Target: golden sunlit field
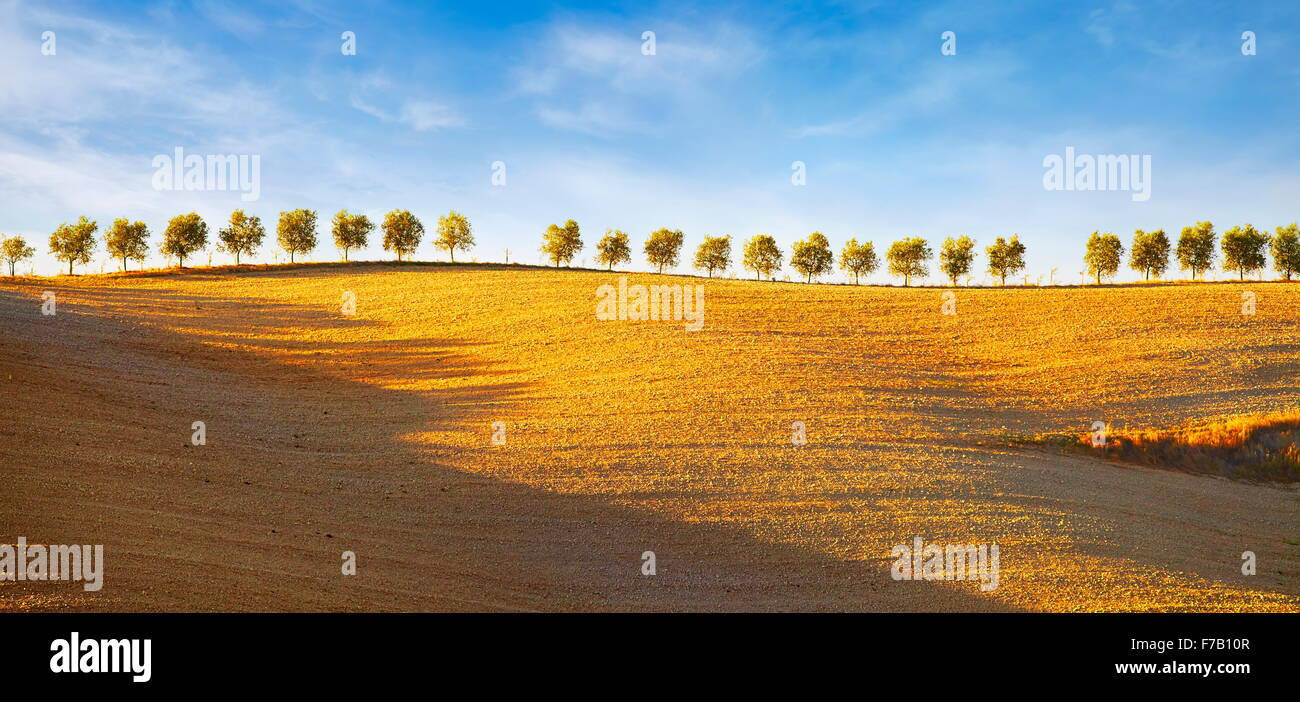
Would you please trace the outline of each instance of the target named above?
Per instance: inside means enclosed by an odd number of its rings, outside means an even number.
[[[493,265],[358,264],[0,281],[0,380],[4,399],[0,433],[0,542],[105,544],[104,588],[91,594],[76,583],[0,583],[0,610],[445,610],[1300,611],[1300,494],[1293,485],[1249,482],[1117,462],[1011,440],[1047,432],[1085,433],[1099,419],[1119,428],[1169,426],[1300,407],[1300,284],[1266,283],[955,290],[956,315],[941,314],[944,290],[812,285],[627,274],[630,283],[701,284],[706,292],[704,327],[691,333],[681,321],[599,321],[594,316],[597,286],[617,283],[620,274]],[[990,592],[971,582],[895,581],[890,548],[915,536],[937,543],[999,544],[1001,585]],[[340,575],[341,552],[356,552],[357,576]],[[206,446],[191,445],[193,421],[206,423]],[[41,315],[42,292],[56,294],[57,315]],[[1240,313],[1245,289],[1257,295],[1257,314]],[[656,552],[657,574],[641,574],[644,551]],[[1258,574],[1242,575],[1244,551],[1257,555]],[[340,313],[341,297],[355,292],[356,316]],[[806,425],[807,445],[792,443],[793,423]],[[492,445],[494,422],[504,422],[506,445]]]

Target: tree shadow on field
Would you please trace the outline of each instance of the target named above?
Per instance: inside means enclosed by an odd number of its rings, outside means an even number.
[[[41,317],[38,295],[0,289],[0,334],[6,349],[0,368],[8,414],[0,429],[1,542],[105,544],[105,589],[91,596],[72,584],[26,583],[0,588],[0,597],[41,609],[216,611],[351,610],[752,610],[979,611],[1008,609],[964,582],[954,587],[891,580],[887,554],[869,554],[870,560],[844,561],[814,550],[762,541],[738,527],[680,522],[593,496],[560,494],[453,468],[456,441],[422,444],[415,436],[433,434],[490,443],[494,420],[527,416],[526,384],[506,381],[512,371],[474,355],[475,341],[452,338],[339,343],[325,332],[357,328],[383,332],[379,323],[305,305],[150,291],[96,288],[71,290],[94,303],[60,306],[56,317]],[[452,389],[390,389],[421,373],[483,380]],[[146,305],[196,303],[181,333]],[[241,333],[241,349],[214,348],[211,343]],[[311,339],[287,342],[262,336],[311,331]],[[206,444],[192,444],[192,421],[205,422]],[[655,552],[657,574],[642,575],[645,551]],[[347,551],[355,555],[356,575],[342,574]]]

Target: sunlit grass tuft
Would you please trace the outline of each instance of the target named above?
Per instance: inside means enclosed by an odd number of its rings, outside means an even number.
[[[1113,459],[1200,474],[1208,474],[1241,480],[1292,483],[1300,481],[1300,409],[1262,414],[1245,415],[1201,424],[1191,424],[1172,429],[1108,429],[1104,447],[1093,446],[1093,433],[1071,434],[1054,433],[1038,435],[1028,442],[1084,450]]]

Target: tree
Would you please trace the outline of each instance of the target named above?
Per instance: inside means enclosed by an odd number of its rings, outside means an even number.
[[[855,238],[851,238],[846,244],[841,253],[840,260],[841,269],[852,274],[854,278],[854,283],[858,284],[861,274],[869,274],[878,268],[879,262],[872,242],[866,242],[860,246]]]
[[[607,265],[608,269],[612,271],[612,266],[632,261],[628,235],[620,230],[607,229],[604,236],[597,245],[597,255],[596,259],[599,264]]]
[[[292,264],[295,254],[303,254],[310,253],[317,246],[317,234],[316,230],[317,216],[315,212],[307,209],[299,209],[290,211],[281,211],[277,229],[277,240],[280,247],[288,253]]]
[[[9,263],[10,271],[10,276],[14,276],[16,262],[20,260],[30,259],[34,256],[35,251],[32,247],[28,246],[23,238],[19,236],[6,237],[0,244],[0,256]]]
[[[991,274],[999,277],[1001,285],[1005,286],[1005,280],[1008,275],[1013,275],[1025,268],[1025,259],[1026,247],[1018,240],[1018,234],[1014,234],[1009,240],[999,237],[986,250],[988,261],[988,269]]]
[[[773,278],[775,272],[781,268],[783,255],[772,235],[756,235],[746,242],[743,254],[743,267],[755,271],[757,280],[763,275]]]
[[[1213,264],[1215,257],[1216,236],[1212,222],[1206,221],[1182,229],[1176,251],[1176,256],[1182,270],[1191,270],[1194,281],[1198,273],[1209,269]]]
[[[1274,260],[1274,266],[1277,271],[1283,274],[1286,280],[1290,281],[1292,275],[1300,271],[1300,229],[1295,222],[1289,225],[1276,227],[1275,234],[1270,243],[1271,254]]]
[[[1153,273],[1159,278],[1168,267],[1171,244],[1163,229],[1147,232],[1140,229],[1135,231],[1130,256],[1130,268],[1143,273],[1145,280],[1149,280]]]
[[[182,269],[185,257],[202,249],[207,245],[208,237],[208,226],[197,213],[193,212],[188,214],[178,215],[170,220],[163,234],[163,242],[159,251],[165,256],[178,258],[178,266]]]
[[[229,226],[218,231],[219,249],[235,256],[235,264],[239,266],[241,254],[252,255],[263,242],[265,235],[265,230],[258,216],[247,216],[242,210],[237,209],[231,213]]]
[[[76,224],[70,225],[66,223],[61,224],[51,236],[49,242],[50,251],[59,260],[67,260],[69,267],[68,274],[72,275],[74,262],[84,264],[90,261],[95,245],[95,239],[94,234],[97,229],[97,222],[88,220],[86,216],[81,216]]]
[[[368,245],[368,237],[375,227],[374,223],[364,214],[351,214],[344,209],[334,215],[332,226],[332,234],[336,248],[342,250],[344,261],[348,261],[349,250],[363,248]]]
[[[913,237],[896,241],[891,245],[887,252],[888,269],[891,274],[904,277],[906,287],[910,284],[910,279],[914,276],[927,276],[929,272],[926,264],[931,258],[933,254],[925,239]]]
[[[939,255],[939,267],[950,279],[953,285],[956,286],[958,277],[969,274],[975,254],[975,242],[969,236],[961,236],[955,239],[949,236],[943,243]]]
[[[541,251],[548,256],[557,267],[562,263],[567,264],[582,248],[579,225],[571,219],[566,221],[562,227],[554,224],[550,225],[544,234],[544,241]]]
[[[386,214],[382,227],[384,234],[383,247],[385,251],[391,251],[396,253],[398,262],[402,260],[404,255],[410,255],[416,250],[424,234],[424,227],[420,220],[406,210],[393,210]]]
[[[1267,265],[1266,252],[1270,237],[1265,233],[1258,231],[1250,223],[1243,226],[1233,228],[1224,233],[1221,244],[1224,257],[1223,265],[1225,270],[1235,270],[1239,272],[1239,279],[1244,280],[1245,273],[1261,270]]]
[[[472,232],[472,227],[468,218],[452,209],[448,214],[439,217],[437,233],[438,237],[434,243],[435,247],[448,251],[451,260],[454,264],[454,251],[458,249],[464,251],[470,250],[475,244]]]
[[[110,256],[122,260],[122,270],[127,271],[127,260],[143,261],[148,253],[148,228],[144,222],[138,221],[132,223],[126,218],[119,218],[114,220],[112,227],[105,233],[105,241],[106,249]]]
[[[662,273],[665,267],[675,267],[678,263],[680,251],[684,238],[682,231],[663,228],[652,233],[644,245],[644,251],[650,264],[657,267],[658,272]]]
[[[1111,233],[1101,234],[1095,230],[1087,240],[1084,260],[1089,274],[1093,275],[1099,285],[1103,276],[1111,276],[1116,274],[1121,264],[1124,248],[1118,236]]]
[[[703,243],[698,247],[693,266],[698,269],[703,269],[707,271],[711,279],[715,270],[725,270],[731,263],[731,236],[710,237],[706,235]]]
[[[827,239],[821,232],[813,232],[805,240],[797,241],[793,244],[790,266],[800,273],[806,276],[807,282],[811,283],[812,277],[830,272],[833,268],[833,254]]]

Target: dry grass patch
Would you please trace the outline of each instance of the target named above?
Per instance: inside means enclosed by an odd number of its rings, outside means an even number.
[[[1107,429],[1104,446],[1094,446],[1094,434],[1045,434],[1031,438],[1030,443],[1060,445],[1069,449],[1082,450],[1112,459],[1199,474],[1206,474],[1246,481],[1292,483],[1300,482],[1300,410],[1239,416],[1205,423],[1188,424],[1172,429],[1145,428],[1135,429]]]

